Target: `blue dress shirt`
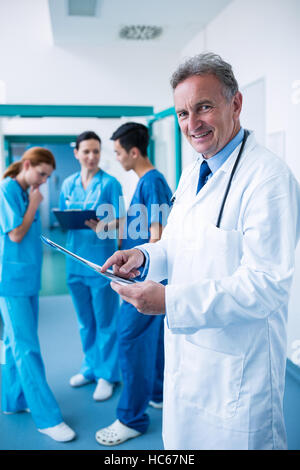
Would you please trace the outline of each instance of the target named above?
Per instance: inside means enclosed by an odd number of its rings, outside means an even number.
[[[241,128],[234,138],[224,147],[216,154],[208,159],[205,159],[212,173],[209,174],[207,179],[210,179],[217,170],[222,166],[232,153],[238,145],[242,142],[244,135],[244,130],[245,129]],[[204,158],[202,155],[202,161]]]

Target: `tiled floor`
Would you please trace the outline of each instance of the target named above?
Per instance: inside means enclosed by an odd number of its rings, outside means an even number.
[[[39,334],[42,353],[45,365],[48,382],[60,406],[64,419],[77,433],[77,439],[69,443],[58,443],[39,433],[36,429],[32,419],[30,413],[22,413],[14,415],[3,415],[0,411],[0,450],[104,450],[115,449],[101,446],[97,443],[94,436],[97,430],[112,423],[116,419],[115,412],[121,389],[121,384],[116,388],[112,398],[104,402],[95,402],[92,397],[95,383],[76,389],[71,388],[68,383],[70,376],[78,371],[82,357],[80,342],[74,310],[69,296],[40,297],[40,311]],[[147,433],[139,437],[126,442],[115,448],[119,450],[133,450],[137,449],[148,450],[158,450],[163,449],[161,434],[161,410],[148,408],[151,423]]]

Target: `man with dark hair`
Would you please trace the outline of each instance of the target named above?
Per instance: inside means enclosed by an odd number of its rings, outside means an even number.
[[[115,143],[117,141],[128,153],[133,147],[137,147],[143,157],[147,157],[148,146],[149,142],[149,135],[147,127],[139,123],[128,122],[118,128],[113,134],[111,138]]]
[[[163,336],[163,316],[145,316],[139,313],[136,308],[124,300],[120,311],[118,323],[119,357],[123,381],[123,387],[117,410],[117,420],[111,425],[97,432],[96,439],[101,445],[116,445],[146,432],[149,425],[149,417],[145,410],[149,403],[156,407],[161,407],[162,398],[164,357]],[[171,192],[163,175],[154,168],[147,155],[149,136],[147,127],[138,123],[126,123],[117,129],[111,138],[114,142],[114,148],[118,160],[126,171],[133,170],[138,176],[139,180],[128,211],[122,239],[122,249],[129,249],[144,242],[155,243],[160,239],[163,228],[166,224],[170,206]]]
[[[167,225],[159,242],[115,253],[102,267],[103,272],[113,264],[115,273],[134,277],[145,261],[149,266],[146,281],[128,285],[111,284],[114,290],[147,316],[165,314],[165,355],[163,425],[164,446],[168,449],[262,450],[283,449],[287,447],[283,411],[283,398],[285,378],[288,303],[295,262],[295,248],[300,236],[300,187],[288,166],[278,157],[256,142],[254,134],[241,127],[240,120],[242,98],[230,65],[216,54],[204,53],[187,60],[174,74],[171,83],[173,88],[175,108],[182,133],[199,155],[184,171],[173,199],[174,203]],[[163,287],[158,281],[167,277],[168,285]]]

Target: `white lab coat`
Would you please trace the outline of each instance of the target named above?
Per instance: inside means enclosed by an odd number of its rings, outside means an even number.
[[[166,357],[164,391],[163,436],[165,449],[286,449],[286,437],[282,407],[285,377],[287,308],[294,267],[294,251],[300,232],[300,186],[283,161],[258,144],[250,133],[227,199],[220,228],[215,226],[228,179],[240,146],[233,153],[196,196],[196,190],[200,163],[193,164],[184,171],[176,193],[176,199],[161,240],[155,244],[143,245],[151,259],[147,278],[158,281],[168,277],[169,284],[166,288],[166,318],[165,339]]]

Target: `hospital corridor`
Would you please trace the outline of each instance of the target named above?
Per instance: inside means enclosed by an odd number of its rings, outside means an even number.
[[[300,2],[296,0],[162,0],[0,0],[0,454],[9,451],[98,451],[103,455],[140,451],[161,455],[171,451],[179,453],[206,450],[271,450],[300,451],[300,169],[299,149],[300,95]]]
[[[47,372],[47,377],[58,398],[59,404],[63,410],[64,417],[77,432],[78,438],[68,444],[55,442],[37,432],[29,412],[12,415],[1,415],[1,450],[101,450],[94,437],[97,430],[102,426],[109,425],[114,415],[120,393],[121,383],[117,386],[111,399],[104,402],[95,402],[91,397],[96,384],[90,384],[84,387],[72,390],[69,384],[69,377],[75,373],[82,360],[81,346],[73,307],[69,295],[50,296],[40,297],[40,340],[42,345],[42,352]],[[146,435],[140,436],[134,441],[128,441],[122,444],[120,450],[133,449],[139,449],[146,450],[163,448],[161,433],[161,410],[149,407],[148,412],[151,418],[151,425]],[[58,279],[57,288],[61,289],[61,284]],[[116,446],[112,450],[120,448]]]

